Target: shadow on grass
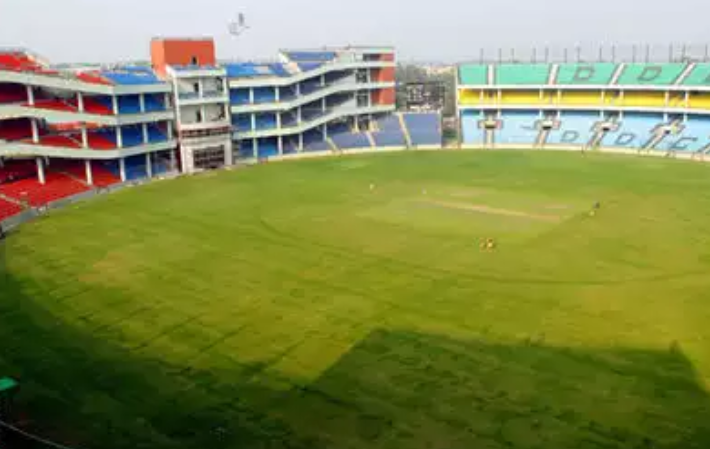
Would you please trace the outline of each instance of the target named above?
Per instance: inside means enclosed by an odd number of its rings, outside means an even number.
[[[24,420],[26,428],[62,442],[86,448],[360,448],[620,448],[697,449],[710,447],[710,398],[697,382],[694,368],[676,344],[663,351],[623,349],[580,349],[548,347],[544,342],[524,341],[514,344],[467,341],[406,331],[376,330],[363,339],[310,385],[281,390],[266,387],[264,366],[224,363],[219,370],[200,371],[142,357],[64,325],[33,300],[23,296],[23,284],[5,274],[0,280],[0,375],[16,376],[23,383],[13,420]],[[8,448],[33,447],[9,434]]]

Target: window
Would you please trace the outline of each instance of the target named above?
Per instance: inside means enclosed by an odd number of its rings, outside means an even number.
[[[195,65],[193,66],[199,65],[197,56],[192,56],[191,61],[191,65]]]
[[[202,123],[203,121],[203,115],[201,110],[197,110],[196,113],[196,122],[198,123]]]

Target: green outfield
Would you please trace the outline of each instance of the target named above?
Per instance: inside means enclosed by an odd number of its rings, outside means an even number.
[[[388,154],[287,162],[155,183],[84,202],[25,225],[0,245],[3,266],[0,281],[0,373],[22,381],[15,407],[30,428],[83,449],[180,448],[426,449],[528,448],[553,449],[604,448],[707,449],[710,445],[710,164],[652,158],[573,153],[452,151]],[[489,238],[496,241],[495,250],[481,250],[480,243]],[[602,206],[593,217],[590,213],[597,200]]]

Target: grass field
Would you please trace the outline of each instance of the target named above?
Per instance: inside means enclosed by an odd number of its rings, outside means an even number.
[[[23,381],[16,407],[34,430],[83,448],[353,448],[506,448],[523,449],[623,448],[708,449],[710,438],[710,165],[636,157],[499,151],[407,153],[288,162],[151,184],[83,203],[28,224],[0,245],[4,257],[0,282],[0,375],[12,375]],[[490,236],[499,242],[495,252],[480,251],[479,241]],[[588,214],[595,200],[603,204],[595,218]]]

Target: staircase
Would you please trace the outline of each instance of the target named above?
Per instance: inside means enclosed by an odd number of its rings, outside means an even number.
[[[397,116],[402,130],[405,138],[405,142],[408,149],[413,147],[411,136],[405,122],[403,115],[400,113],[398,113]]]
[[[335,154],[341,154],[342,152],[339,148],[335,143],[332,138],[328,137],[327,139],[326,137],[326,141],[330,147],[332,152]]]
[[[370,131],[366,131],[365,134],[372,148],[376,148],[376,143],[372,134]]]

